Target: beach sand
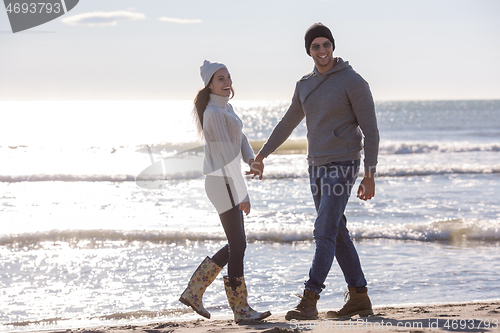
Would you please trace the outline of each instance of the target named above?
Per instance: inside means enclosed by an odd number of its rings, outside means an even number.
[[[319,320],[289,322],[284,319],[284,313],[274,314],[263,322],[244,322],[240,324],[235,324],[231,317],[222,317],[209,320],[202,319],[186,321],[176,320],[140,325],[115,326],[55,331],[49,332],[84,333],[179,333],[251,332],[268,333],[291,332],[329,332],[334,331],[365,332],[437,332],[448,331],[471,332],[500,332],[500,301],[490,301],[486,302],[438,304],[427,305],[392,307],[374,307],[374,316],[363,318],[355,317],[345,320],[326,320],[326,312],[320,312]]]

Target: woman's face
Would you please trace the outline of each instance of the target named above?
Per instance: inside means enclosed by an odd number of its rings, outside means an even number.
[[[213,76],[212,81],[209,86],[211,93],[221,96],[228,97],[230,96],[232,83],[231,76],[226,68],[221,68],[215,72]]]

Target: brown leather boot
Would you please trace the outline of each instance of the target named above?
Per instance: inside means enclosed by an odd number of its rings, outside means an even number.
[[[300,303],[293,309],[295,310],[288,311],[285,317],[286,320],[296,319],[303,320],[313,319],[317,319],[318,315],[318,311],[316,305],[320,297],[316,292],[309,290],[305,289],[302,297]]]
[[[348,300],[344,305],[341,310],[337,311],[328,311],[326,316],[329,318],[336,318],[351,317],[357,314],[361,317],[365,317],[373,314],[372,306],[369,298],[367,294],[367,287],[349,287],[349,291],[345,293],[345,297],[344,301]]]

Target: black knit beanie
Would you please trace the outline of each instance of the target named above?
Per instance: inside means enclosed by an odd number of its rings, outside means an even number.
[[[332,42],[333,50],[335,50],[335,42],[331,32],[329,28],[322,24],[322,23],[319,22],[314,24],[308,28],[305,34],[305,46],[307,54],[310,56],[310,47],[314,39],[318,37],[323,37],[328,39]]]

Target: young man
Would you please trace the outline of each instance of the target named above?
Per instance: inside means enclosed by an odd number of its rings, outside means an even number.
[[[326,317],[337,318],[356,315],[365,316],[373,314],[371,303],[367,294],[366,281],[362,271],[358,255],[346,227],[347,221],[344,213],[351,190],[358,173],[361,156],[360,152],[364,147],[364,177],[356,195],[363,200],[370,200],[375,194],[375,184],[374,177],[378,153],[379,137],[373,99],[367,82],[345,61],[338,57],[332,57],[335,46],[334,39],[329,29],[321,23],[315,23],[305,33],[305,45],[307,54],[311,56],[315,65],[314,70],[300,79],[297,83],[291,105],[270,136],[256,157],[251,172],[261,179],[264,167],[262,160],[275,151],[290,135],[296,126],[306,117],[310,183],[317,213],[317,217],[314,225],[315,253],[303,295],[299,304],[286,314],[286,319],[316,319],[318,314],[316,305],[335,256],[342,270],[349,289],[349,300],[340,311],[329,311]]]

